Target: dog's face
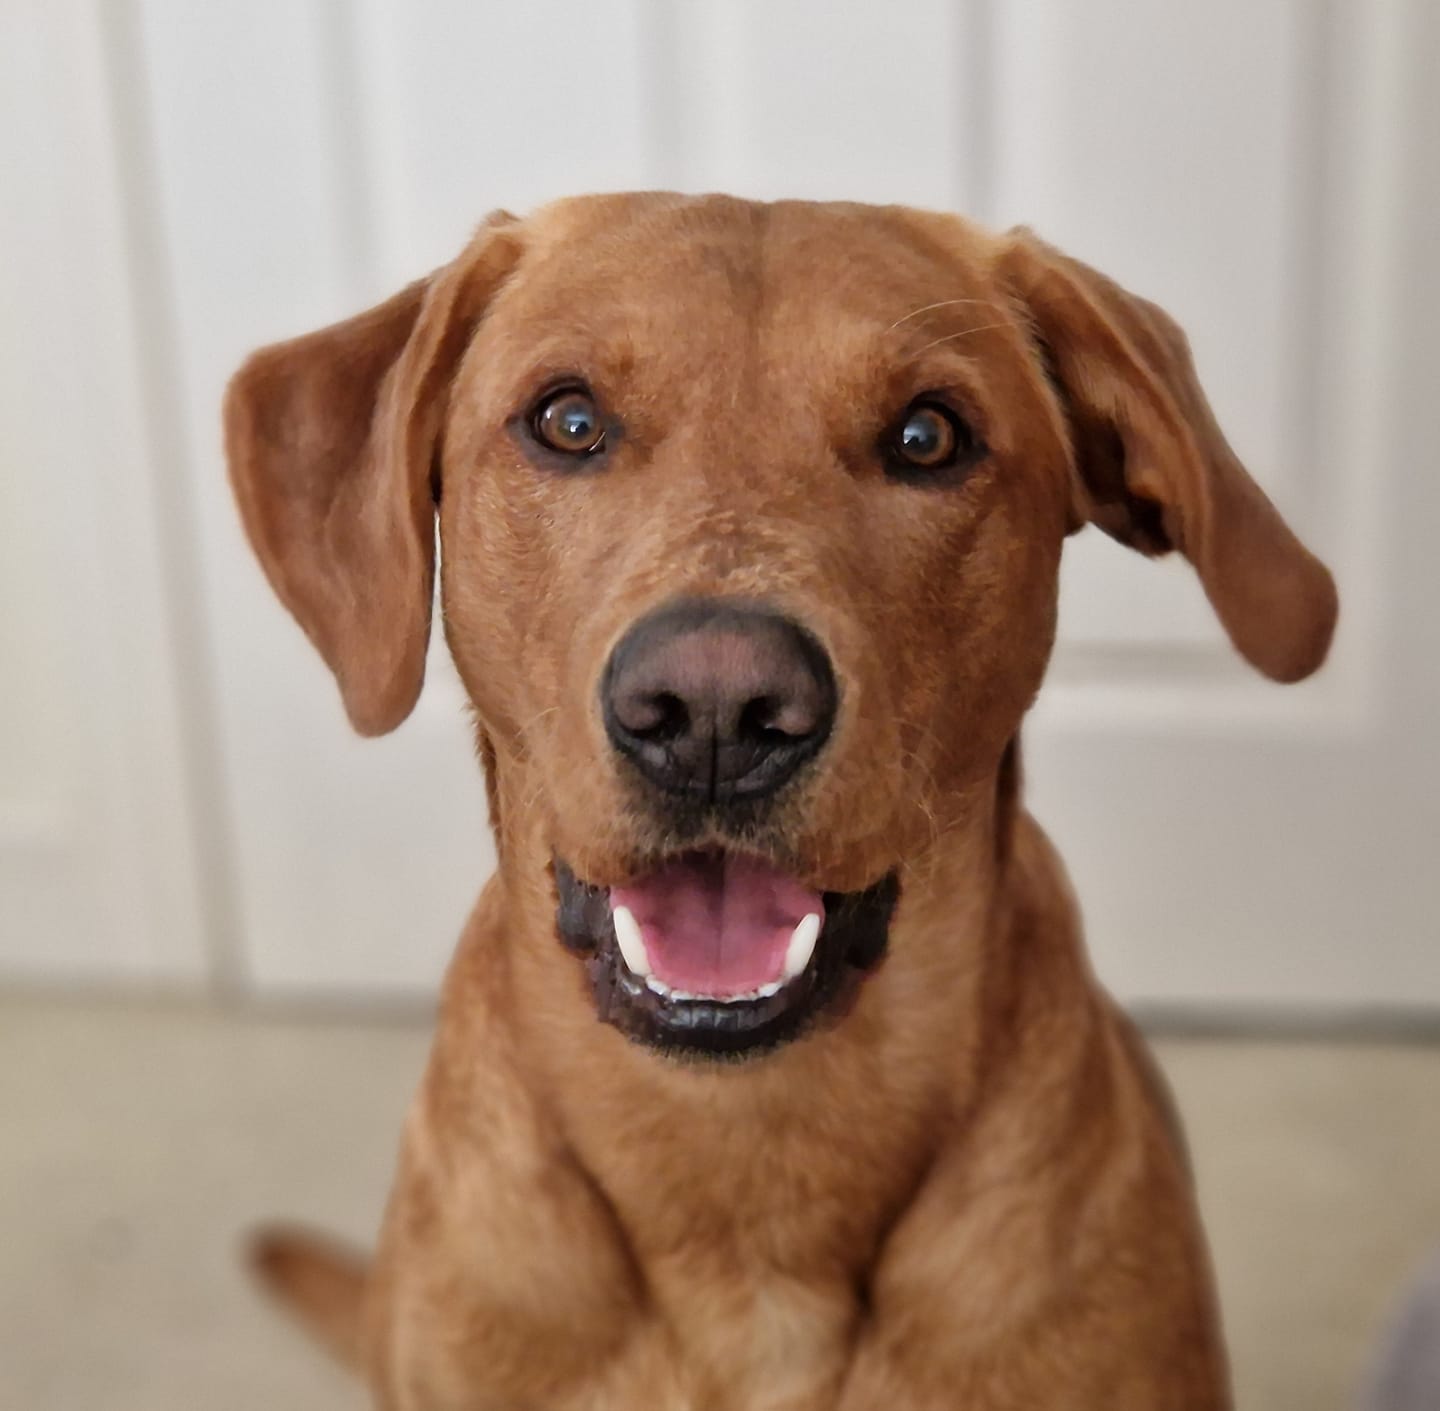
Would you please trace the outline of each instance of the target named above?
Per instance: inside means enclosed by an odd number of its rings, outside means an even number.
[[[1335,613],[1331,583],[1234,460],[1210,418],[1177,330],[1162,314],[1024,234],[996,238],[955,219],[896,209],[649,195],[567,201],[523,222],[494,217],[456,263],[362,318],[256,356],[233,384],[227,410],[232,471],[251,536],[277,588],[335,669],[356,727],[384,731],[403,719],[419,690],[430,604],[434,506],[438,503],[446,639],[478,713],[500,840],[539,840],[555,873],[558,937],[587,969],[601,1016],[648,1043],[703,1052],[757,1051],[798,1033],[882,957],[897,891],[954,828],[986,825],[1002,758],[1042,677],[1053,637],[1059,556],[1066,533],[1090,519],[1137,548],[1190,556],[1239,650],[1274,677],[1303,676],[1323,657]]]

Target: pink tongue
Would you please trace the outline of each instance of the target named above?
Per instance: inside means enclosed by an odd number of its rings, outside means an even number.
[[[638,923],[654,975],[673,991],[722,996],[743,994],[782,979],[786,949],[797,924],[809,913],[825,917],[821,894],[806,888],[758,859],[725,855],[695,854],[677,859],[627,887],[612,888],[611,906],[627,906]]]

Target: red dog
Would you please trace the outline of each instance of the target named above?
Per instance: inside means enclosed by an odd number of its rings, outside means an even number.
[[[1196,382],[1182,334],[1162,312],[1021,231],[998,237],[957,219],[907,210],[650,195],[565,201],[524,220],[493,216],[458,260],[368,314],[254,356],[232,383],[226,413],[232,479],[251,539],[276,589],[332,667],[358,730],[392,730],[417,700],[429,630],[438,514],[445,634],[474,707],[500,861],[461,939],[376,1260],[368,1270],[319,1242],[277,1235],[261,1251],[270,1279],[394,1411],[915,1411],[1216,1410],[1229,1402],[1209,1271],[1181,1147],[1143,1047],[1091,978],[1061,864],[1020,802],[1019,729],[1052,649],[1061,543],[1087,521],[1143,552],[1185,554],[1239,652],[1274,679],[1300,679],[1324,659],[1337,609],[1333,585],[1227,448]]]

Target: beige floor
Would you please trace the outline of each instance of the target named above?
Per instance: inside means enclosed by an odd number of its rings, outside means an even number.
[[[251,1297],[234,1259],[238,1231],[255,1218],[283,1211],[364,1238],[375,1225],[403,1107],[423,1059],[424,1031],[404,1024],[225,1016],[190,1008],[0,1000],[0,1407],[38,1411],[253,1411],[261,1407],[360,1408],[362,1399]],[[1349,1407],[1368,1345],[1398,1287],[1440,1235],[1440,1048],[1186,1041],[1160,1045],[1190,1127],[1227,1313],[1242,1411],[1335,1411]]]

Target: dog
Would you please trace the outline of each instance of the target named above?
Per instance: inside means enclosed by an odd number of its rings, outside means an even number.
[[[571,198],[524,218],[492,214],[457,260],[359,317],[253,354],[229,385],[224,419],[231,479],[249,538],[272,585],[334,673],[351,723],[368,736],[399,726],[422,690],[438,542],[445,637],[473,709],[499,863],[459,940],[373,1263],[304,1230],[271,1230],[255,1249],[264,1280],[392,1411],[1036,1411],[1214,1411],[1231,1403],[1212,1279],[1179,1130],[1143,1043],[1091,976],[1062,864],[1021,802],[1020,729],[1053,648],[1061,546],[1087,523],[1142,552],[1188,558],[1236,650],[1269,678],[1294,682],[1322,664],[1338,612],[1334,584],[1229,450],[1197,382],[1183,334],[1165,313],[1022,229],[998,235],[957,217],[910,209],[651,193]]]

